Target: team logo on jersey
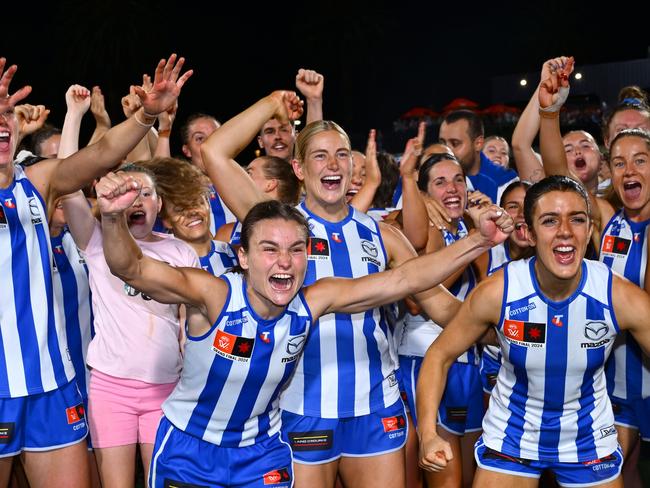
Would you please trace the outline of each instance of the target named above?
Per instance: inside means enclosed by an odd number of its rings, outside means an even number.
[[[616,236],[606,235],[603,241],[602,250],[603,253],[615,254],[620,255],[627,255],[631,244],[631,240]]]
[[[303,349],[306,339],[306,335],[291,336],[287,342],[286,351],[291,356],[282,358],[281,362],[286,363],[294,361],[298,358]]]
[[[0,228],[6,228],[7,226],[7,217],[6,217],[4,209],[2,205],[0,205]]]
[[[32,224],[36,225],[37,224],[41,224],[42,220],[36,197],[29,197],[28,204],[31,216]]]
[[[210,200],[216,200],[217,196],[217,194],[215,190],[213,189],[210,190],[210,194],[209,196]]]
[[[264,331],[260,333],[260,340],[261,340],[266,344],[270,344],[271,341],[270,336],[270,332],[268,331]]]
[[[563,325],[564,325],[562,321],[563,315],[554,315],[551,321],[555,326],[559,327],[563,327]]]
[[[600,347],[610,342],[610,338],[604,338],[609,331],[609,326],[604,322],[592,321],[585,324],[584,335],[587,339],[597,342],[585,342],[581,343],[581,348],[595,348]]]
[[[544,347],[546,340],[546,323],[537,323],[512,320],[505,320],[503,327],[505,337],[509,342],[528,347]]]
[[[6,208],[15,209],[16,207],[16,206],[12,199],[10,198],[4,200],[4,205]]]
[[[263,475],[263,479],[264,485],[272,485],[288,483],[291,481],[291,476],[287,467],[279,469],[271,471]]]
[[[10,422],[6,423],[2,422],[4,423],[0,423],[0,444],[7,444],[11,442],[14,436],[15,426],[15,422]]]
[[[64,254],[64,251],[62,246],[60,245],[58,245],[54,247],[53,252],[56,254],[60,254],[60,255]]]
[[[225,332],[219,329],[215,337],[213,344],[213,350],[219,355],[229,360],[243,362],[249,362],[254,347],[255,339],[238,336]]]
[[[307,252],[309,260],[316,260],[329,259],[330,253],[329,247],[329,243],[327,239],[310,237],[309,240]]]
[[[67,424],[73,424],[82,421],[85,417],[85,410],[83,404],[80,404],[73,407],[66,408]]]
[[[332,235],[332,240],[337,243],[342,243],[343,241],[342,236],[341,238],[340,233],[333,232]]]
[[[369,262],[379,267],[381,264],[376,258],[378,257],[379,251],[375,243],[371,241],[365,240],[361,240],[361,247],[363,251],[367,256],[362,256],[362,262]]]

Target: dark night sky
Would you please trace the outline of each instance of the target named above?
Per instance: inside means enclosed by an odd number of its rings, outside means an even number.
[[[645,13],[624,13],[631,26],[607,21],[618,16],[598,10],[569,6],[563,1],[519,2],[517,6],[481,8],[456,1],[442,4],[428,2],[426,7],[413,2],[343,2],[337,1],[264,3],[264,10],[245,1],[233,10],[224,11],[225,2],[188,2],[117,1],[95,2],[64,0],[17,13],[0,45],[0,54],[20,67],[13,87],[28,83],[35,87],[27,102],[45,104],[52,108],[51,121],[60,126],[65,112],[64,92],[71,83],[102,86],[113,121],[122,119],[118,101],[132,83],[138,83],[144,71],[151,73],[158,59],[173,51],[185,56],[194,73],[180,99],[179,121],[191,112],[204,111],[226,120],[275,88],[291,88],[298,67],[312,67],[325,75],[325,115],[355,134],[363,134],[371,127],[390,128],[393,120],[415,104],[439,109],[454,97],[463,96],[488,104],[490,76],[537,70],[545,59],[560,54],[574,54],[579,65],[647,57],[650,41],[647,24]]]

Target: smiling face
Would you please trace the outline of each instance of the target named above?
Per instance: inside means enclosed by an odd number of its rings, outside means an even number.
[[[282,123],[275,119],[269,119],[263,126],[258,139],[258,143],[260,148],[264,149],[266,155],[278,157],[282,159],[288,160],[293,152],[293,147],[295,140],[295,132],[292,125],[288,123]]]
[[[506,168],[509,166],[509,148],[508,144],[503,138],[492,137],[487,139],[482,149],[483,153],[492,161]]]
[[[467,200],[467,187],[464,175],[460,166],[457,162],[449,160],[441,160],[432,166],[428,174],[427,192],[430,197],[445,207],[450,218],[455,219],[460,219],[463,215]]]
[[[352,171],[352,157],[349,141],[340,133],[334,130],[326,130],[314,134],[307,144],[303,161],[294,160],[293,165],[296,176],[304,182],[306,194],[306,202],[310,210],[327,218],[341,218],[348,214],[345,198],[350,182]]]
[[[602,156],[594,139],[590,134],[584,131],[572,131],[563,137],[563,142],[569,168],[589,190],[598,185],[598,173],[600,166]]]
[[[560,191],[556,190],[543,194],[535,203],[532,214],[532,230],[528,229],[530,244],[535,246],[537,255],[536,270],[540,284],[554,287],[559,284],[566,289],[574,290],[580,280],[581,264],[590,239],[592,226],[588,213],[587,205],[583,197],[574,191]]]
[[[612,185],[622,202],[629,217],[637,221],[642,221],[650,218],[650,151],[646,140],[637,136],[625,136],[615,141],[611,147],[610,156],[610,168],[612,176]]]
[[[366,173],[365,169],[366,161],[365,155],[358,151],[352,151],[353,167],[350,183],[346,196],[347,203],[349,203],[362,187],[365,181]]]
[[[12,108],[10,110],[0,115],[0,168],[8,168],[13,172],[13,161],[14,155],[18,141],[18,129],[17,120]]]
[[[161,199],[157,194],[152,180],[147,174],[134,172],[128,174],[138,181],[141,188],[140,194],[133,204],[126,211],[127,222],[131,233],[135,239],[144,240],[149,240],[152,238],[151,233],[157,217],[162,205]]]
[[[238,252],[241,267],[247,272],[247,294],[250,302],[257,313],[265,317],[276,316],[289,304],[303,285],[307,266],[307,237],[305,228],[296,222],[279,218],[261,220],[255,223],[248,244],[248,250],[240,248]]]
[[[518,186],[502,196],[502,206],[507,213],[512,217],[515,225],[515,230],[510,235],[509,240],[520,248],[528,248],[530,245],[528,241],[526,229],[527,227],[525,222],[523,209],[526,191],[522,186]]]
[[[444,122],[440,125],[439,142],[451,148],[451,149],[465,171],[469,175],[474,175],[480,167],[480,159],[478,155],[484,139],[481,135],[472,141],[469,131],[469,121],[462,119],[451,123]]]
[[[210,226],[211,210],[207,196],[204,196],[193,205],[185,208],[181,208],[174,203],[166,199],[164,203],[167,217],[163,221],[166,227],[170,228],[174,236],[188,243],[201,243],[211,239]]]

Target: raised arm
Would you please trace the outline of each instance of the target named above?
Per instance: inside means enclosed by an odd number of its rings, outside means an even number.
[[[521,180],[534,183],[544,178],[544,169],[533,149],[533,143],[539,131],[540,122],[539,109],[538,87],[534,92],[529,102],[522,113],[515,127],[512,137],[512,148],[517,172]]]
[[[352,313],[364,311],[380,305],[394,302],[409,295],[425,291],[437,285],[457,269],[466,265],[494,245],[504,241],[513,229],[513,222],[509,215],[497,207],[492,207],[485,211],[481,217],[481,231],[444,248],[435,253],[425,255],[409,260],[389,271],[373,274],[356,279],[326,278],[307,288],[306,296],[314,317],[331,312]]]
[[[98,203],[102,218],[102,234],[104,253],[108,265],[112,273],[142,292],[163,303],[186,303],[198,308],[206,314],[211,322],[215,320],[225,301],[228,286],[222,281],[199,269],[191,268],[173,267],[163,262],[147,257],[141,250],[129,232],[125,212],[137,198],[140,190],[138,182],[131,176],[119,172],[108,174],[99,181],[96,187]]]
[[[208,174],[218,193],[226,205],[241,222],[249,211],[256,203],[269,199],[257,187],[245,171],[234,159],[254,138],[266,121],[275,117],[283,122],[299,118],[302,113],[302,103],[293,91],[277,91],[260,100],[252,106],[228,121],[215,131],[208,138],[201,146],[201,153]]]
[[[429,348],[424,359],[417,384],[417,403],[418,431],[420,442],[420,466],[427,471],[439,471],[445,468],[452,457],[452,452],[448,442],[439,437],[436,430],[438,408],[445,387],[448,369],[458,356],[479,340],[499,318],[503,291],[503,274],[499,272],[478,285],[468,296],[461,306],[456,316]]]
[[[425,136],[426,124],[420,121],[417,137],[408,141],[400,165],[400,175],[402,179],[402,208],[403,232],[409,241],[417,251],[424,249],[427,243],[428,237],[429,220],[426,207],[417,185],[417,164],[421,155]]]
[[[174,121],[175,120],[178,108],[178,101],[167,110],[159,114],[158,119],[158,131],[155,149],[153,157],[171,157],[170,140],[171,132]]]
[[[569,89],[568,77],[573,70],[573,58],[560,58],[560,63],[549,63],[548,74],[542,73],[546,77],[542,79],[538,89],[540,122],[540,150],[546,175],[560,175],[571,176],[577,180],[577,176],[571,174],[569,170],[561,134],[559,121],[560,109],[568,97]]]
[[[181,77],[180,72],[184,61],[183,57],[176,61],[176,55],[172,55],[168,60],[161,60],[156,69],[154,83],[150,92],[146,92],[140,87],[134,88],[142,101],[142,107],[129,119],[111,129],[97,143],[82,149],[64,160],[50,160],[27,168],[28,174],[46,200],[48,195],[53,198],[79,190],[118,164],[122,159],[144,136],[153,124],[158,114],[166,109],[176,101],[184,84],[193,72],[188,70]]]
[[[96,123],[95,129],[88,144],[89,145],[93,144],[101,139],[104,135],[111,127],[111,122],[110,117],[105,107],[105,100],[103,95],[99,86],[94,86],[91,93],[91,102],[90,109]]]
[[[152,154],[148,140],[149,134],[151,134],[151,127],[145,135],[126,156],[126,161],[131,162],[151,159]],[[127,119],[133,116],[142,106],[141,102],[135,91],[135,86],[131,85],[129,89],[129,93],[120,99],[124,115]],[[143,88],[147,88],[147,84],[142,84]]]
[[[300,68],[296,76],[296,87],[305,98],[307,106],[306,109],[306,124],[323,119],[323,100],[324,76],[315,71]]]
[[[43,105],[38,105],[22,104],[15,107],[15,112],[18,122],[18,145],[24,137],[33,133],[42,128],[50,113],[50,110]]]
[[[365,179],[363,184],[358,193],[354,196],[350,202],[351,206],[360,211],[365,213],[371,208],[375,195],[377,189],[381,183],[381,174],[377,160],[376,141],[376,133],[375,129],[371,129],[368,137],[365,155]]]
[[[90,107],[90,92],[87,88],[76,84],[69,87],[65,95],[67,109],[62,130],[60,143],[57,158],[63,159],[77,152],[79,148],[79,138],[81,123],[83,117]]]

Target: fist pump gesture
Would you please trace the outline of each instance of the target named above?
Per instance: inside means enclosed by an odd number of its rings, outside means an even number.
[[[550,60],[544,63],[542,70],[541,80],[539,88],[539,100],[540,106],[544,111],[557,112],[565,102],[569,92],[569,77],[574,68],[574,57],[558,57]]]
[[[139,196],[141,188],[139,183],[134,177],[121,172],[116,173],[110,172],[100,179],[96,186],[97,200],[100,211],[102,215],[106,216],[119,214],[131,206]]]
[[[303,113],[303,106],[304,102],[299,98],[295,92],[279,90],[271,93],[270,97],[276,102],[277,106],[274,116],[282,123],[291,122],[300,118]]]

